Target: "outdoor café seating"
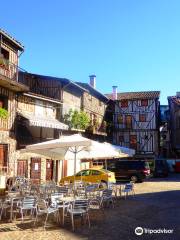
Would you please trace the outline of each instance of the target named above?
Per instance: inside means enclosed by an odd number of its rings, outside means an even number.
[[[75,229],[75,223],[74,225],[75,221],[75,218],[80,217],[82,221],[85,220],[86,220],[87,223],[88,221],[88,226],[90,227],[89,209],[89,203],[88,199],[75,199],[74,202],[67,207],[66,215],[65,215],[66,217],[70,216],[72,225],[73,232]]]
[[[48,219],[49,215],[52,214],[56,217],[57,221],[59,221],[60,217],[59,212],[59,208],[56,206],[49,206],[47,201],[46,201],[43,199],[39,199],[37,202],[37,206],[36,217],[34,221],[34,226],[37,221],[38,221],[38,217],[43,215],[47,215],[46,216],[44,224],[44,228],[45,230]]]
[[[31,215],[31,218],[36,212],[37,207],[36,198],[33,196],[27,196],[29,197],[24,197],[23,199],[18,201],[17,204],[17,210],[18,208],[21,215],[22,223],[24,219],[24,213],[27,213],[25,212],[30,211]]]
[[[75,229],[75,222],[77,218],[88,223],[89,228],[90,226],[90,218],[89,214],[92,210],[95,214],[100,210],[104,214],[105,209],[110,206],[114,207],[114,203],[113,186],[102,187],[99,183],[95,183],[78,181],[75,184],[71,183],[63,185],[58,186],[53,183],[48,182],[41,184],[34,184],[26,183],[22,182],[18,184],[18,188],[14,188],[13,191],[8,191],[7,195],[4,199],[0,201],[0,218],[4,217],[9,220],[13,222],[15,216],[17,221],[20,219],[25,225],[27,217],[33,220],[35,225],[40,219],[43,223],[44,229],[47,227],[47,223],[49,219],[50,214],[56,221],[64,226],[66,218],[70,218],[73,232]],[[44,215],[45,219],[42,218]],[[16,186],[15,184],[12,186]]]
[[[124,193],[124,196],[126,200],[126,197],[130,194],[135,195],[134,184],[135,183],[131,182],[126,184],[125,185],[125,186],[123,190],[122,189],[122,193]]]

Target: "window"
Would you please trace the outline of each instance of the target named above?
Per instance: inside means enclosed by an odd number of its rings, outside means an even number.
[[[5,109],[8,110],[8,98],[3,96],[0,96],[0,107]]]
[[[123,124],[123,115],[118,115],[117,118],[119,124]]]
[[[122,135],[119,136],[119,141],[120,143],[124,142],[124,136]]]
[[[132,127],[132,116],[131,115],[127,115],[126,117],[125,115],[126,128],[131,129]]]
[[[130,135],[130,148],[136,149],[137,147],[137,136],[135,135]]]
[[[123,108],[127,108],[128,106],[128,100],[122,100],[121,103],[121,107]]]
[[[144,107],[148,106],[148,100],[147,99],[143,99],[142,101],[141,99],[141,106],[146,106]]]
[[[1,48],[1,54],[4,59],[9,60],[9,52],[3,48]]]
[[[139,121],[142,122],[146,122],[146,114],[139,114]]]

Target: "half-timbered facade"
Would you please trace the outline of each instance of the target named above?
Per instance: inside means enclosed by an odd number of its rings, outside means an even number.
[[[159,147],[159,120],[158,122],[159,114],[159,101],[160,91],[152,91],[150,92],[141,92],[119,93],[117,95],[117,100],[114,100],[115,104],[115,108],[113,118],[113,143],[122,146],[132,148],[136,150],[136,157],[153,157],[158,155]]]
[[[16,95],[22,92],[28,91],[28,87],[18,82],[18,75],[19,69],[18,65],[19,59],[19,53],[24,51],[24,49],[22,45],[8,34],[2,30],[0,30],[0,107],[6,109],[8,112],[8,119],[0,119],[0,171],[9,175],[14,175],[16,170],[15,171],[16,161],[16,148],[15,129],[16,105]]]
[[[170,113],[169,122],[170,140],[170,149],[172,156],[177,157],[179,158],[180,156],[180,94],[178,91],[176,95],[177,96],[174,96],[168,97],[169,109],[169,115]]]

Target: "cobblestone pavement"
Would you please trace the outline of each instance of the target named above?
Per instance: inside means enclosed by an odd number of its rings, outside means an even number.
[[[168,178],[164,179],[163,178],[151,179],[143,183],[135,184],[135,190],[136,194],[134,197],[130,196],[125,200],[124,198],[120,198],[115,201],[115,208],[109,208],[105,209],[104,213],[102,212],[91,213],[90,217],[91,221],[91,228],[89,229],[87,225],[81,225],[80,222],[76,222],[75,232],[72,232],[70,222],[66,222],[64,227],[50,220],[46,230],[43,229],[43,223],[39,221],[38,225],[33,226],[33,221],[26,219],[23,224],[18,218],[14,223],[9,223],[5,220],[0,222],[0,240],[45,240],[72,240],[80,239],[85,240],[85,239],[96,240],[117,240],[121,239],[126,240],[143,239],[180,240],[180,225],[179,221],[180,217],[180,175],[173,175]],[[153,233],[149,234],[145,233],[139,237],[134,232],[136,227],[140,227],[148,229],[172,229],[174,233],[161,234],[163,233]]]

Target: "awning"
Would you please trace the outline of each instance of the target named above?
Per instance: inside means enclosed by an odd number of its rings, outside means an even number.
[[[23,113],[18,112],[18,114],[26,119],[27,119],[29,126],[34,126],[38,127],[51,128],[64,130],[68,130],[69,129],[68,125],[65,124],[61,122],[56,119],[50,118],[52,117],[43,116],[39,116],[31,115]]]

